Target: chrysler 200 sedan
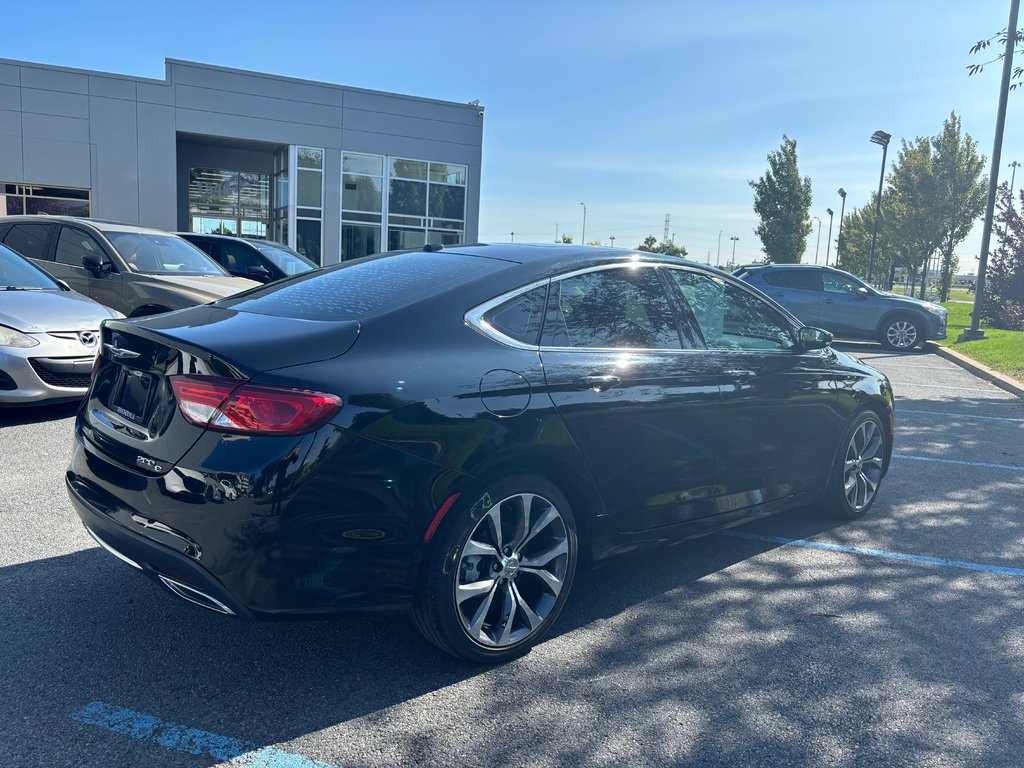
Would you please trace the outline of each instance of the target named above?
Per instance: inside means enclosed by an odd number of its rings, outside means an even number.
[[[847,519],[870,509],[889,464],[894,430],[892,390],[886,376],[829,347],[829,333],[801,325],[793,316],[731,276],[673,258],[611,249],[516,245],[428,246],[423,250],[364,258],[291,278],[219,302],[162,316],[105,322],[98,368],[76,424],[77,440],[66,478],[71,498],[88,531],[101,546],[186,600],[229,615],[262,618],[356,610],[409,609],[420,631],[443,650],[471,660],[494,663],[522,654],[547,633],[569,595],[577,566],[645,545],[683,540],[805,503]]]

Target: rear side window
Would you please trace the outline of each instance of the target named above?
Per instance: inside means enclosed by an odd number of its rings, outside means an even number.
[[[518,296],[504,303],[487,313],[483,319],[498,332],[507,337],[532,346],[537,345],[542,327],[548,289],[546,284]]]
[[[764,281],[772,286],[807,290],[822,291],[822,279],[819,272],[806,269],[789,269],[787,270],[767,270],[763,276]]]
[[[23,256],[27,258],[46,260],[46,247],[49,234],[49,227],[45,225],[33,224],[14,224],[4,238],[4,244]]]
[[[620,268],[591,272],[563,279],[552,284],[543,342],[544,346],[588,348],[682,349],[676,318],[656,272],[654,268]]]
[[[332,268],[318,270],[297,277],[285,283],[274,283],[238,298],[229,298],[218,302],[218,306],[267,315],[314,320],[355,320],[370,317],[405,306],[433,294],[507,267],[507,263],[491,259],[455,254],[421,252],[417,251],[379,257],[363,261],[347,262]]]

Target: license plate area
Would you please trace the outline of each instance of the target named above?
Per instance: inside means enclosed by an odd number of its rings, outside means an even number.
[[[155,388],[155,377],[151,374],[132,368],[122,366],[117,375],[110,401],[110,407],[121,416],[137,424],[143,424],[149,414]]]

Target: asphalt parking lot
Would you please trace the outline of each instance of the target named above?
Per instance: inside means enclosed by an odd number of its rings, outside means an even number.
[[[891,376],[897,396],[897,440],[893,465],[875,506],[865,520],[839,525],[810,508],[580,574],[555,634],[523,659],[493,670],[460,663],[431,648],[401,617],[355,616],[316,622],[252,624],[215,615],[175,599],[96,547],[81,528],[62,487],[70,447],[73,406],[0,415],[0,766],[200,767],[225,764],[285,768],[397,765],[460,766],[672,765],[733,766],[1021,766],[1024,729],[1024,402],[930,353],[888,353],[873,345],[843,345]]]

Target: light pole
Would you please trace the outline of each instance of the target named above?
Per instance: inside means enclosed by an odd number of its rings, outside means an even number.
[[[830,218],[830,223],[828,235],[827,239],[826,258],[825,266],[827,266],[830,248],[832,227],[833,225],[833,210],[830,208],[826,208],[827,212]]]
[[[814,215],[813,219],[817,220],[818,224],[817,229],[817,238],[815,256],[815,264],[817,265],[818,261],[818,257],[820,246],[820,237],[821,221],[819,217],[815,216]]]
[[[513,244],[514,242],[514,231],[510,233],[511,241]]]
[[[586,244],[585,238],[586,211],[587,211],[585,203],[581,202],[579,203],[583,208],[583,219],[581,239],[581,246]]]
[[[610,236],[611,247],[614,248],[614,243],[616,238],[613,234],[612,236]]]
[[[868,269],[867,282],[871,284],[873,271],[874,256],[880,212],[882,188],[884,177],[887,149],[888,144],[891,139],[891,135],[881,130],[876,130],[870,138],[870,141],[883,147],[883,152],[874,223],[871,248],[870,252]]]
[[[740,237],[734,236],[729,237],[733,241],[732,256],[732,266],[735,267],[735,254],[736,244]]]
[[[845,206],[845,201],[847,194],[845,190],[840,187],[838,193],[842,199],[839,230],[837,236],[837,258],[836,265],[840,267],[840,258],[841,236]],[[828,259],[826,256],[826,267],[828,264]]]
[[[716,258],[716,266],[720,266],[720,260],[721,238],[724,230],[720,230],[718,237],[718,246]]]

